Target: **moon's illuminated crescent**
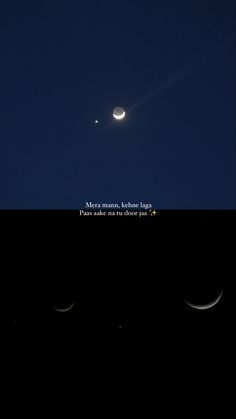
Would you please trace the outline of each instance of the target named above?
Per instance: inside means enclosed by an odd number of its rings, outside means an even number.
[[[223,292],[223,290],[222,290],[219,296],[212,302],[208,304],[201,305],[195,304],[193,304],[189,303],[186,299],[185,301],[190,307],[195,309],[202,310],[206,310],[211,308],[215,306],[220,300],[222,296]]]
[[[114,118],[118,120],[120,120],[124,118],[125,117],[125,113],[124,111],[121,115],[117,115],[113,114]]]
[[[123,108],[119,107],[116,107],[113,111],[113,117],[118,120],[122,120],[125,117],[126,113]]]
[[[73,301],[72,304],[65,308],[59,308],[55,306],[53,306],[53,309],[58,312],[64,313],[69,311],[74,307],[75,303],[75,301]]]

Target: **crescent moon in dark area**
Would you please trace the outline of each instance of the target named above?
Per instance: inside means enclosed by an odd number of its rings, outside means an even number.
[[[189,301],[185,300],[186,304],[192,308],[199,310],[206,310],[211,308],[218,304],[219,300],[220,301],[223,294],[223,289],[222,289],[219,296],[211,302],[207,304],[191,304]]]
[[[73,301],[70,305],[62,308],[63,307],[58,307],[54,305],[53,304],[53,309],[57,312],[64,313],[68,312],[73,309],[74,305],[75,305],[75,301]]]

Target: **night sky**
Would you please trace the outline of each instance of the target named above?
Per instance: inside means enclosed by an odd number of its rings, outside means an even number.
[[[236,208],[235,72],[235,2],[231,0],[137,0],[25,1],[8,0],[0,5],[0,208],[27,209],[69,209],[84,208],[87,200],[95,203],[148,202],[158,209],[225,209]],[[112,116],[113,107],[121,105],[126,111],[126,119],[115,122]]]

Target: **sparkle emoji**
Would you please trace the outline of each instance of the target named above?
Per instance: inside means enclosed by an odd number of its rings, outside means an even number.
[[[156,216],[157,215],[157,211],[155,210],[150,210],[151,217],[152,216]]]

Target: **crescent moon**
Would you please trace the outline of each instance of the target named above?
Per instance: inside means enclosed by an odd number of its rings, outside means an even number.
[[[223,290],[222,290],[219,296],[212,302],[208,304],[201,305],[195,304],[193,304],[189,303],[186,299],[185,301],[190,307],[195,309],[202,310],[206,310],[211,308],[215,306],[220,300],[222,296],[223,292]]]
[[[72,304],[67,307],[62,309],[63,308],[60,308],[53,306],[53,309],[58,312],[64,313],[69,311],[74,307],[75,303],[75,301],[73,301]]]
[[[113,112],[113,117],[118,120],[120,120],[124,118],[125,116],[125,110],[121,115],[117,115],[114,113]]]

